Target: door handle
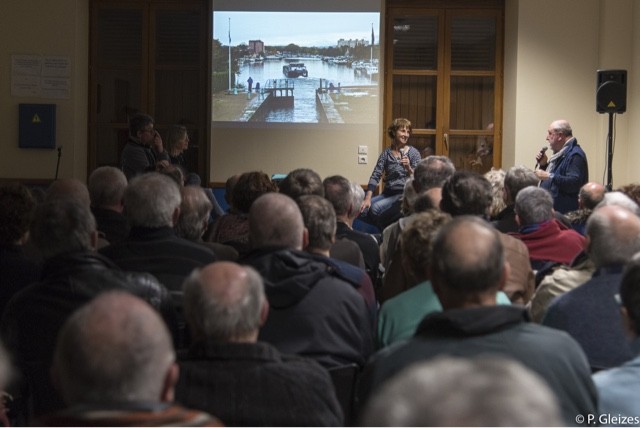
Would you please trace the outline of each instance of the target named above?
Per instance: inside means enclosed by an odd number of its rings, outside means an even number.
[[[443,135],[443,141],[445,148],[445,149],[448,154],[449,150],[448,139],[448,135],[449,134],[445,133]]]

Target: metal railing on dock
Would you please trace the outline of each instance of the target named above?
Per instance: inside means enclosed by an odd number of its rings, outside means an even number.
[[[295,81],[288,79],[268,79],[264,87],[264,93],[271,93],[275,97],[293,97],[293,93],[295,88]]]

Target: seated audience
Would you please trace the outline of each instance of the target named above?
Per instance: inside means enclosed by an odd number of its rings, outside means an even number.
[[[605,194],[602,200],[596,207],[597,208],[613,205],[623,207],[627,209],[633,213],[637,216],[640,216],[640,207],[631,197],[626,194],[619,191],[612,191]]]
[[[379,269],[380,259],[379,246],[375,237],[371,234],[359,231],[353,229],[353,222],[359,215],[359,208],[356,204],[357,195],[352,190],[351,182],[343,176],[336,175],[325,178],[323,182],[324,192],[325,198],[330,202],[334,209],[337,222],[336,229],[336,239],[344,238],[357,243],[363,255],[365,265],[365,269],[371,280],[371,284],[377,284],[379,277]]]
[[[30,397],[30,416],[38,416],[62,407],[62,402],[51,385],[49,374],[56,337],[63,323],[73,311],[103,291],[112,289],[127,290],[150,302],[163,316],[172,329],[176,331],[176,320],[168,292],[155,278],[146,274],[124,273],[107,259],[96,253],[97,235],[95,221],[88,206],[71,199],[60,198],[43,203],[37,208],[30,232],[32,242],[44,260],[41,279],[18,292],[8,303],[0,325],[3,341],[13,353],[16,365],[25,377],[26,394]]]
[[[180,214],[175,228],[178,236],[193,242],[199,243],[213,251],[218,260],[236,261],[239,256],[237,250],[229,245],[211,242],[204,242],[202,238],[208,226],[212,205],[203,188],[194,186],[185,186],[181,191],[182,201],[180,207]]]
[[[265,280],[265,290],[271,309],[270,316],[260,332],[260,339],[272,344],[282,352],[312,357],[326,367],[334,367],[350,363],[363,365],[373,349],[373,335],[368,309],[362,296],[327,263],[302,250],[306,245],[307,236],[302,215],[294,200],[280,193],[269,193],[257,199],[251,207],[250,217],[250,236],[253,249],[242,261],[258,270]]]
[[[432,199],[434,206],[439,206],[441,197],[441,189],[444,184],[456,171],[454,164],[448,157],[432,155],[421,160],[416,167],[413,178],[413,185],[417,195],[428,194]]]
[[[329,264],[338,276],[352,285],[363,297],[369,309],[373,328],[377,319],[377,303],[372,282],[364,270],[340,260],[335,259],[330,256],[331,245],[335,242],[336,218],[334,210],[330,202],[317,195],[304,195],[298,198],[297,203],[301,212],[308,237],[303,251],[317,255],[319,261]]]
[[[268,175],[259,171],[254,171],[241,174],[237,182],[233,187],[232,198],[232,210],[228,213],[222,216],[213,224],[209,238],[209,242],[215,242],[232,246],[242,255],[249,251],[250,247],[249,242],[249,221],[248,217],[249,211],[254,201],[259,197],[264,194],[277,191],[277,188]]]
[[[496,218],[506,207],[506,203],[504,199],[504,181],[506,174],[505,170],[492,168],[483,175],[491,183],[492,191],[492,203],[489,212],[489,219],[492,220]]]
[[[585,250],[584,250],[576,256],[570,265],[557,264],[551,268],[541,280],[531,301],[527,306],[532,320],[541,323],[544,316],[549,305],[554,298],[571,290],[587,282],[592,276],[596,269],[596,267]],[[638,213],[638,206],[626,196],[618,192],[610,192],[604,194],[603,200],[595,208],[607,205],[616,205],[631,209],[633,213]]]
[[[429,156],[420,161],[415,169],[413,178],[410,182],[416,195],[415,199],[410,209],[410,213],[384,229],[380,251],[384,274],[382,288],[378,292],[379,300],[382,302],[396,295],[398,287],[405,289],[414,284],[414,280],[408,277],[402,266],[401,259],[401,253],[398,242],[403,229],[412,221],[414,214],[433,207],[438,208],[440,203],[442,186],[455,173],[455,167],[451,160],[444,156]],[[410,189],[405,188],[406,193],[410,194]]]
[[[577,255],[570,265],[558,264],[550,269],[541,279],[530,302],[527,303],[527,308],[532,321],[541,323],[550,303],[558,296],[563,294],[587,282],[592,276],[596,269],[595,265],[586,252],[584,251]]]
[[[96,220],[98,231],[103,235],[105,240],[109,243],[116,243],[122,241],[128,236],[129,230],[129,225],[127,219],[123,213],[124,209],[123,196],[128,183],[126,177],[122,171],[114,167],[108,166],[103,166],[95,169],[91,174],[88,181],[88,189],[91,201],[91,210]]]
[[[384,302],[380,310],[378,324],[378,347],[382,348],[413,336],[421,320],[430,313],[442,311],[442,307],[428,277],[432,241],[439,229],[451,219],[449,215],[434,209],[416,215],[414,220],[402,231],[401,240],[402,266],[412,278],[416,278],[413,286],[392,298]],[[504,292],[498,291],[496,298],[498,304],[511,304]]]
[[[625,194],[638,205],[640,205],[640,184],[636,183],[631,183],[622,186],[615,191]]]
[[[72,178],[64,178],[53,181],[46,190],[44,201],[48,201],[62,199],[72,199],[90,208],[91,203],[89,191],[86,185],[78,179]]]
[[[493,198],[490,182],[480,174],[466,171],[460,171],[455,173],[445,184],[442,189],[442,197],[440,205],[440,209],[454,217],[462,215],[473,215],[488,221],[488,215]],[[502,233],[497,233],[504,250],[504,254],[510,268],[503,291],[507,294],[511,302],[519,304],[525,304],[530,300],[535,288],[534,275],[529,260],[529,253],[526,246],[519,240],[509,235]]]
[[[392,241],[390,246],[386,257],[391,257],[388,262],[388,266],[384,271],[382,282],[382,286],[377,290],[377,295],[381,304],[392,298],[405,290],[407,290],[419,282],[412,272],[405,268],[403,260],[404,257],[402,249],[402,234],[421,213],[428,212],[434,210],[439,211],[439,208],[433,206],[432,198],[425,194],[423,194],[416,199],[410,215],[402,218],[397,222],[387,227],[384,232],[394,229],[390,232],[389,237]],[[381,248],[381,254],[383,251],[383,245]],[[394,251],[389,251],[392,247]]]
[[[595,273],[589,281],[558,297],[551,302],[543,319],[543,325],[566,331],[581,345],[588,358],[593,371],[619,366],[633,356],[625,336],[619,311],[619,306],[614,297],[619,293],[623,267],[640,249],[640,218],[623,207],[617,206],[597,207],[588,220],[586,229],[588,240],[587,252],[596,267]]]
[[[418,196],[413,185],[413,179],[408,179],[405,185],[402,200],[402,208],[401,206],[402,217],[385,228],[382,232],[381,239],[382,241],[379,247],[380,261],[383,273],[386,274],[398,249],[398,243],[399,237],[402,231],[412,220],[415,213],[414,204]]]
[[[342,414],[328,372],[313,360],[293,355],[282,354],[272,345],[258,340],[259,330],[268,317],[269,306],[266,300],[262,278],[254,269],[227,262],[216,262],[196,271],[184,282],[185,312],[193,337],[193,343],[188,353],[180,362],[180,378],[176,390],[176,400],[188,406],[203,410],[218,416],[227,426],[343,426]]]
[[[581,188],[578,195],[578,209],[573,211],[568,212],[564,215],[569,221],[572,228],[584,236],[586,222],[593,209],[602,201],[606,192],[606,187],[599,183],[593,182],[589,182],[584,185]]]
[[[126,292],[106,292],[73,313],[62,327],[56,347],[52,374],[68,408],[55,414],[45,416],[39,420],[41,426],[222,426],[220,421],[208,414],[173,404],[174,390],[179,374],[170,335],[161,319],[148,304]]]
[[[547,190],[537,187],[529,186],[519,191],[517,196],[515,206],[516,220],[520,226],[519,231],[513,235],[524,242],[528,249],[532,268],[537,271],[544,270],[555,263],[570,264],[573,260],[584,248],[585,241],[584,237],[574,230],[565,227],[554,218],[553,199]]]
[[[515,202],[518,192],[528,186],[537,186],[539,180],[533,170],[521,165],[510,167],[506,172],[504,179],[504,191],[503,195],[505,204],[505,208],[492,218],[494,226],[502,233],[518,232],[519,226],[515,218]]]
[[[619,366],[598,372],[593,377],[599,396],[598,413],[631,418],[640,416],[640,404],[637,398],[640,391],[640,385],[637,381],[640,375],[640,254],[636,253],[626,266],[621,280],[619,296],[621,305],[620,310],[625,331],[631,342],[630,346],[633,354],[633,359]],[[626,425],[621,420],[599,421],[602,426]]]
[[[29,239],[29,229],[36,207],[36,202],[29,189],[24,185],[17,182],[0,184],[0,318],[7,303],[14,294],[40,278],[40,264],[28,256],[24,249]]]
[[[181,293],[182,282],[194,268],[203,266],[216,260],[214,253],[203,246],[177,236],[174,228],[179,217],[181,200],[180,189],[171,179],[158,173],[146,173],[131,181],[124,195],[125,212],[131,226],[129,237],[120,243],[110,245],[100,250],[102,254],[114,261],[117,265],[126,270],[152,273],[171,291]]]
[[[312,195],[324,196],[324,189],[322,180],[318,173],[313,170],[306,168],[300,168],[289,172],[282,181],[278,184],[279,192],[288,196],[295,200],[301,196],[314,194]]]
[[[168,155],[164,150],[161,137],[157,130],[154,129],[155,124],[154,120],[151,116],[139,113],[131,117],[129,121],[129,136],[126,144],[121,153],[121,168],[125,175],[129,181],[137,175],[147,172],[156,171],[159,166],[165,165],[169,165],[169,159]]]
[[[401,371],[412,364],[446,355],[468,358],[480,356],[500,356],[513,358],[542,377],[548,384],[561,408],[565,424],[576,424],[576,415],[596,414],[597,397],[586,357],[578,344],[566,333],[529,322],[524,308],[518,305],[496,305],[496,294],[505,284],[509,268],[498,233],[489,223],[475,216],[458,216],[441,228],[434,241],[430,266],[431,282],[444,310],[426,316],[419,325],[415,337],[402,344],[382,350],[371,359],[361,378],[359,389],[360,402],[366,404],[364,399]]]
[[[417,364],[407,368],[380,388],[364,413],[364,426],[439,426],[443,427],[466,426],[564,426],[555,396],[541,377],[517,361],[502,357],[480,357],[468,359],[442,356],[431,361]]]

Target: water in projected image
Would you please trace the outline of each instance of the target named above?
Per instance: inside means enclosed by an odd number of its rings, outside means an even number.
[[[263,89],[269,80],[278,80],[281,85],[286,78],[283,72],[283,66],[295,63],[303,63],[308,73],[307,77],[288,78],[289,85],[293,86],[294,104],[290,106],[271,109],[264,118],[264,122],[284,122],[315,123],[320,121],[320,113],[316,104],[316,92],[322,83],[322,88],[327,89],[332,84],[335,89],[334,94],[340,89],[345,97],[377,97],[377,79],[353,66],[345,64],[337,64],[317,58],[298,58],[293,62],[289,60],[266,60],[261,63],[247,63],[241,66],[238,81],[245,84],[251,76],[254,89],[258,82]]]

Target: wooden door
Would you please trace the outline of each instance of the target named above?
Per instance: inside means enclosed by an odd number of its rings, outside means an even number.
[[[385,73],[385,125],[397,117],[406,117],[413,123],[413,134],[410,143],[419,149],[424,157],[433,154],[449,156],[458,169],[484,173],[493,166],[501,167],[502,88],[504,5],[501,1],[462,1],[458,2],[430,1],[422,2],[390,1],[387,9]]]
[[[92,0],[91,11],[89,142],[89,172],[101,165],[119,166],[120,153],[128,137],[128,119],[138,112],[149,113],[156,120],[156,127],[162,135],[171,124],[180,124],[187,127],[190,139],[190,148],[185,154],[190,172],[197,172],[204,181],[208,181],[208,154],[210,129],[208,118],[208,52],[207,36],[210,23],[207,2],[202,0],[182,1],[134,0],[130,1]]]

